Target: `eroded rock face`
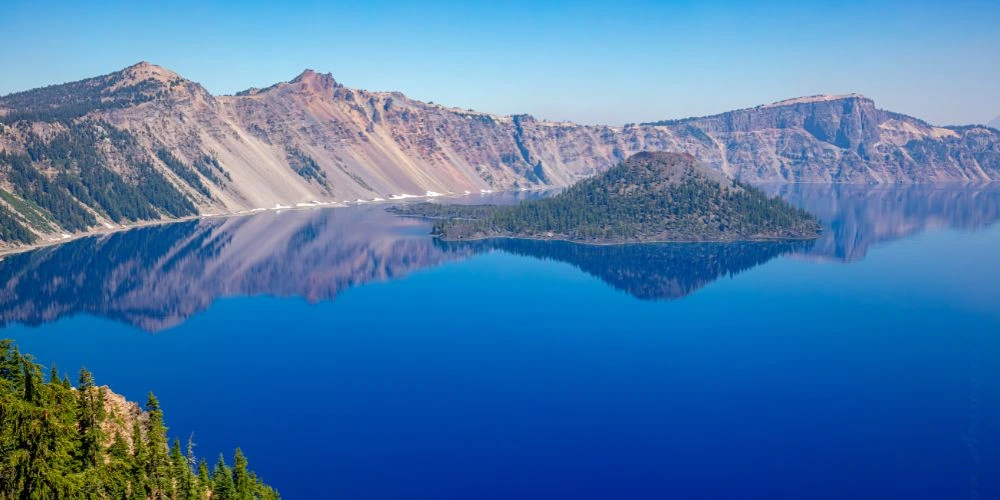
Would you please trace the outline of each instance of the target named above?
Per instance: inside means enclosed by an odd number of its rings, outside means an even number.
[[[63,133],[93,132],[98,137],[112,137],[95,147],[95,156],[130,183],[141,183],[144,175],[136,166],[147,161],[203,214],[303,203],[367,200],[394,196],[567,185],[605,169],[635,153],[648,150],[686,152],[727,175],[753,182],[823,182],[878,183],[1000,180],[1000,131],[981,126],[939,128],[911,117],[878,109],[871,100],[859,95],[805,97],[712,116],[617,127],[543,121],[527,115],[500,116],[420,102],[399,93],[358,90],[344,87],[331,76],[308,70],[292,80],[263,89],[250,89],[233,96],[212,96],[202,86],[156,65],[141,63],[117,73],[0,98],[0,151],[31,156],[32,143],[48,143]],[[51,178],[74,169],[74,159],[56,160],[32,156],[32,166]],[[155,153],[165,149],[195,170],[202,186],[172,169]],[[0,164],[0,187],[13,192],[9,168]],[[100,225],[109,222],[100,207],[90,205]],[[108,126],[127,132],[122,139]]]

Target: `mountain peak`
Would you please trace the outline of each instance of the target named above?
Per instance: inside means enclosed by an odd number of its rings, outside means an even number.
[[[337,84],[331,73],[320,73],[308,68],[290,82],[290,84],[299,86],[302,91],[311,94],[327,94],[332,93]]]
[[[153,64],[147,61],[142,60],[124,69],[129,70],[143,69],[152,68],[159,68],[159,66]]]
[[[176,72],[170,70],[158,65],[143,60],[124,69],[123,71],[141,72],[150,74],[178,76]]]
[[[823,102],[852,99],[869,99],[860,93],[851,93],[849,94],[825,94],[809,96],[806,96],[778,101],[761,107],[766,108],[801,104]]]
[[[172,81],[182,80],[179,74],[163,67],[145,61],[141,61],[123,69],[119,73],[125,76],[127,82],[134,83],[149,80],[155,80],[165,83]]]
[[[289,83],[303,83],[311,85],[331,86],[331,89],[335,82],[332,73],[319,73],[312,69],[307,68]]]
[[[629,157],[618,167],[624,171],[626,177],[637,177],[656,179],[660,181],[679,182],[688,171],[693,171],[709,179],[719,182],[725,182],[724,176],[706,166],[689,153],[679,152],[653,151],[643,151]]]

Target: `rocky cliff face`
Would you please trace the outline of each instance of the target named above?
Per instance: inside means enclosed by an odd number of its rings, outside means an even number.
[[[107,76],[0,97],[0,209],[0,224],[21,224],[44,238],[143,220],[296,205],[566,185],[601,171],[634,153],[647,150],[688,152],[723,173],[749,181],[898,182],[976,181],[1000,179],[1000,132],[984,127],[934,127],[918,119],[877,109],[872,101],[858,95],[801,98],[712,116],[621,127],[579,125],[538,120],[526,115],[500,116],[420,102],[397,93],[348,89],[326,75],[307,70],[291,81],[227,96],[212,96],[203,87],[159,66],[141,63]]]
[[[780,181],[870,183],[972,181],[994,180],[1000,178],[1000,145],[997,132],[984,127],[935,127],[915,118],[878,109],[873,101],[857,94],[840,96],[816,96],[789,100],[708,117],[661,122],[657,124],[678,131],[685,130],[699,137],[704,147],[695,149],[726,173],[749,181],[762,182]]]

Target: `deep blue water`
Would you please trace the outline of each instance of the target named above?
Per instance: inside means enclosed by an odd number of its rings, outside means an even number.
[[[448,246],[428,239],[425,222],[391,217],[374,207],[290,212],[177,224],[84,240],[0,260],[2,336],[15,338],[23,350],[73,373],[83,364],[103,383],[136,401],[153,389],[165,409],[172,436],[194,434],[198,453],[212,458],[241,445],[255,471],[290,498],[1000,498],[1000,243],[1000,188],[856,188],[825,186],[769,187],[821,216],[829,230],[816,244],[667,245],[612,247],[503,242]]]

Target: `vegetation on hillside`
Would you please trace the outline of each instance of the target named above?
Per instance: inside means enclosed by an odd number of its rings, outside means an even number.
[[[157,157],[173,172],[184,181],[206,197],[211,198],[211,193],[201,180],[196,170],[182,161],[164,148],[159,148],[156,153]],[[203,174],[211,175],[210,180],[214,181],[218,185],[218,178],[208,169],[202,169]]]
[[[4,205],[0,205],[0,241],[6,241],[24,243],[32,243],[36,240],[36,236],[21,223],[16,215],[12,212]]]
[[[192,215],[196,213],[195,205],[139,153],[140,148],[133,134],[100,121],[79,120],[63,125],[63,130],[45,138],[27,129],[23,131],[26,138],[25,153],[0,152],[0,177],[6,177],[17,197],[29,204],[33,212],[42,211],[38,214],[21,212],[24,217],[36,215],[54,221],[67,231],[81,231],[97,224],[95,212],[117,223]],[[208,192],[194,171],[168,153],[167,160],[175,160],[179,165],[167,165],[190,175],[177,174],[204,194]],[[108,165],[107,145],[122,153],[130,171],[118,173]]]
[[[286,156],[290,166],[298,175],[307,180],[312,180],[325,187],[329,187],[328,181],[325,173],[314,159],[305,153],[298,149],[293,147],[286,147]]]
[[[193,444],[190,439],[184,453],[177,438],[169,445],[163,412],[156,398],[150,393],[143,418],[134,418],[130,429],[121,429],[128,423],[114,420],[106,405],[106,389],[95,385],[92,374],[82,369],[76,388],[53,368],[46,379],[43,369],[28,356],[20,353],[10,340],[0,340],[0,499],[120,499],[229,500],[278,499],[278,494],[248,470],[246,457],[237,448],[231,468],[221,456],[211,469],[204,459],[198,461],[193,454]]]
[[[814,217],[776,197],[770,198],[758,189],[712,172],[689,155],[666,153],[640,153],[596,177],[582,181],[551,198],[525,202],[515,206],[445,206],[429,203],[404,206],[394,210],[398,214],[438,218],[432,233],[442,238],[452,240],[500,237],[558,239],[582,242],[611,243],[653,241],[722,241],[816,237],[820,228]]]
[[[121,72],[112,74],[10,94],[0,97],[0,109],[6,108],[6,114],[0,112],[0,123],[13,123],[19,121],[66,122],[98,110],[120,109],[151,100],[164,92],[161,84],[154,80],[148,80],[129,85],[118,86],[126,76]]]

